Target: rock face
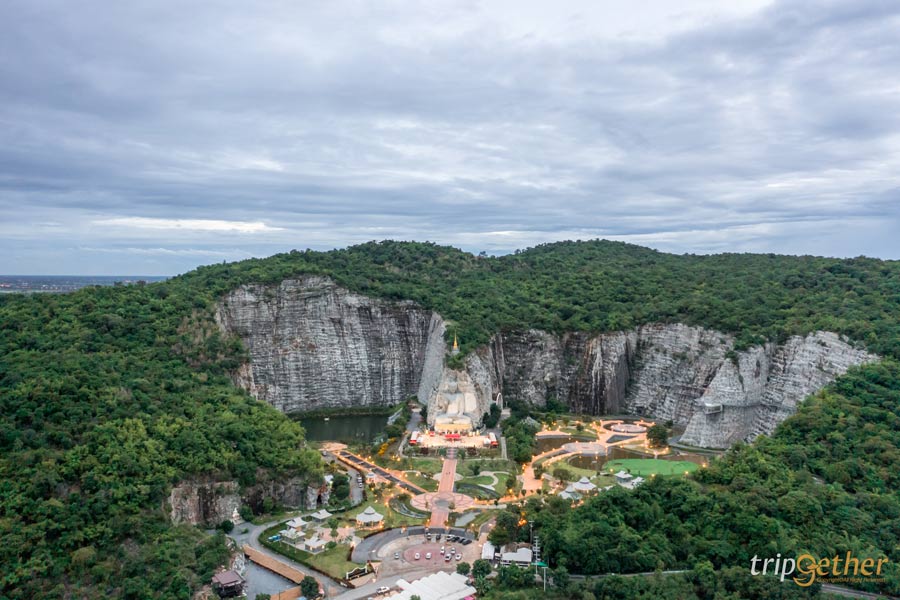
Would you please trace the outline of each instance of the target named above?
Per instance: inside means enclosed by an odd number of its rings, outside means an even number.
[[[467,355],[464,373],[444,368],[446,326],[441,316],[408,302],[389,302],[351,293],[324,277],[306,277],[272,286],[245,286],[234,291],[221,301],[217,318],[222,328],[241,337],[250,351],[250,362],[241,370],[237,381],[254,395],[287,412],[332,408],[395,404],[415,394],[427,406],[431,425],[441,401],[437,390],[453,381],[463,381],[476,398],[473,418],[477,421],[501,391],[504,398],[542,406],[553,397],[576,412],[592,414],[640,414],[685,426],[684,444],[719,448],[772,431],[779,422],[794,412],[798,402],[853,366],[878,359],[826,331],[734,353],[734,339],[726,334],[687,325],[647,325],[632,330],[594,335],[580,331],[558,335],[536,330],[497,334],[489,344]]]
[[[237,481],[218,481],[206,479],[192,479],[183,481],[173,488],[168,499],[169,514],[173,522],[196,525],[217,526],[225,520],[232,520],[243,505],[249,506],[257,513],[262,512],[264,498],[271,498],[279,505],[287,507],[313,509],[328,502],[330,490],[327,484],[320,485],[308,485],[306,481],[298,478],[265,481],[245,489],[241,489]]]
[[[427,372],[423,378],[423,365],[434,363],[439,347],[426,352],[429,342],[441,337],[444,325],[434,314],[408,302],[391,303],[368,298],[340,288],[327,278],[306,277],[298,280],[286,280],[276,287],[245,286],[233,291],[220,302],[217,318],[223,329],[241,336],[250,353],[250,363],[240,374],[238,382],[255,396],[288,413],[318,409],[392,405],[417,394],[421,383],[430,384],[439,377],[441,364],[437,361],[437,374]]]
[[[827,332],[817,332],[804,337],[794,336],[782,345],[769,344],[734,353],[732,336],[701,328],[676,325],[647,325],[634,330],[594,336],[576,332],[559,336],[537,331],[495,337],[492,355],[502,359],[505,397],[540,405],[555,397],[575,411],[593,414],[639,414],[673,422],[685,427],[682,443],[720,449],[774,430],[776,425],[795,412],[798,402],[853,366],[878,359]]]

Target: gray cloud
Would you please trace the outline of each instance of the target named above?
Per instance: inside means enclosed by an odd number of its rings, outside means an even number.
[[[538,2],[323,3],[204,1],[191,6],[155,1],[120,3],[11,0],[0,5],[0,250],[6,258],[0,273],[169,274],[211,261],[259,256],[296,247],[326,249],[379,238],[426,239],[495,253],[557,239],[608,237],[678,252],[757,251],[898,257],[900,216],[900,45],[896,44],[900,7],[892,1],[649,2],[640,16],[626,2]]]

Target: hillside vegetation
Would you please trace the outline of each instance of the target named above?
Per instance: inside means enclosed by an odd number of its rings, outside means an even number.
[[[68,295],[0,296],[0,544],[0,598],[187,598],[224,558],[223,540],[169,524],[163,503],[174,482],[194,474],[237,479],[248,486],[262,473],[320,478],[319,458],[306,449],[301,427],[232,386],[227,374],[245,358],[239,341],[221,337],[213,321],[213,303],[225,292],[244,283],[272,283],[304,273],[326,274],[352,290],[384,298],[410,298],[452,320],[466,353],[502,329],[615,330],[650,322],[684,322],[734,333],[742,346],[823,328],[842,333],[884,356],[900,357],[900,266],[895,262],[758,255],[675,256],[614,242],[557,243],[502,257],[479,257],[431,244],[385,242],[325,253],[294,252],[265,259],[209,266],[155,285],[85,289]],[[672,535],[675,541],[623,550],[620,569],[643,568],[647,552],[657,553],[667,565],[707,558],[716,566],[744,563],[740,544],[788,539],[793,546],[859,544],[891,552],[897,544],[897,486],[885,465],[896,465],[896,366],[864,367],[809,404],[829,418],[818,420],[805,411],[780,428],[776,440],[736,450],[724,464],[695,482],[661,482],[635,495],[634,508],[662,518],[650,540]],[[590,503],[557,524],[561,542],[548,541],[554,563],[597,572],[611,554],[599,550],[587,565],[562,544],[588,522],[605,519],[622,534],[647,523],[629,522]],[[772,538],[773,526],[765,517],[749,523],[748,507],[777,513],[786,536]],[[718,514],[733,509],[746,516],[692,521],[703,509]],[[840,540],[823,532],[844,522]],[[825,486],[809,482],[811,472],[825,479]]]
[[[523,329],[613,331],[653,322],[677,322],[702,326],[735,334],[738,348],[817,330],[826,330],[847,335],[878,354],[900,356],[900,262],[865,258],[845,259],[748,254],[674,255],[617,242],[558,242],[499,257],[475,256],[458,250],[427,243],[374,242],[328,253],[296,251],[267,258],[203,267],[183,277],[204,289],[222,292],[248,282],[274,283],[301,273],[325,274],[354,291],[389,299],[411,299],[453,321],[464,353],[484,343],[497,331]]]
[[[299,475],[313,480],[322,477],[318,454],[304,449],[303,430],[276,410],[254,400],[231,385],[226,372],[241,360],[240,344],[221,338],[211,319],[209,297],[186,285],[157,285],[86,289],[67,295],[3,296],[0,300],[0,549],[0,598],[188,598],[227,557],[223,538],[209,538],[193,527],[171,525],[162,504],[174,483],[191,474],[236,479],[252,485],[260,468],[277,475]]]

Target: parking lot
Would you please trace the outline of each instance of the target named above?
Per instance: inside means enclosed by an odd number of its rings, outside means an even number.
[[[459,541],[448,541],[445,535],[439,540],[427,541],[424,535],[414,535],[393,540],[379,549],[378,556],[382,562],[380,570],[382,576],[401,573],[411,570],[425,569],[429,571],[448,570],[455,570],[458,563],[463,562],[471,563],[480,558],[481,550],[481,544],[475,541],[465,545]],[[452,546],[454,553],[450,560],[446,560],[445,556]],[[445,555],[440,554],[443,546]],[[456,554],[460,554],[460,558],[456,560]]]

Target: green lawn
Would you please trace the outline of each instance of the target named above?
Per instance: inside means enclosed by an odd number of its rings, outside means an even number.
[[[695,463],[687,461],[671,461],[656,459],[617,459],[606,463],[603,468],[607,473],[611,471],[614,473],[623,470],[630,472],[632,475],[645,477],[653,475],[682,475],[696,470],[700,467]]]
[[[407,461],[407,469],[419,471],[426,474],[435,474],[440,472],[442,468],[442,461],[440,458],[420,457],[410,458]]]
[[[484,510],[473,519],[473,521],[466,525],[466,529],[477,534],[481,526],[502,511],[495,509],[491,509],[489,510]]]
[[[406,525],[421,525],[423,520],[406,516],[395,511],[384,502],[370,500],[359,505],[352,510],[347,512],[342,520],[346,523],[351,524],[355,524],[355,516],[364,511],[368,506],[372,506],[377,512],[385,516],[384,522],[386,528],[391,528],[400,527]],[[367,530],[361,530],[362,534]]]
[[[339,544],[316,555],[297,548],[283,541],[275,542],[269,541],[268,538],[276,534],[285,527],[285,523],[279,523],[265,530],[260,536],[260,543],[271,550],[295,561],[318,569],[335,578],[343,578],[346,572],[360,566],[348,560],[350,546]]]
[[[428,491],[437,491],[438,487],[438,482],[428,475],[419,475],[417,472],[407,471],[403,473],[407,479],[412,483]]]
[[[341,578],[345,577],[347,572],[361,566],[348,560],[350,549],[349,545],[336,545],[335,547],[325,550],[318,554],[309,554],[306,563],[330,575],[335,578]]]
[[[485,475],[481,475],[479,476],[465,477],[457,483],[467,483],[477,485],[481,485],[491,487],[493,483],[493,478]]]
[[[564,432],[583,439],[597,439],[596,433],[592,430],[588,428],[584,428],[582,431],[578,431],[576,427],[563,427],[560,429]]]
[[[547,466],[547,470],[552,474],[556,467],[561,467],[573,473],[575,481],[583,476],[590,478],[596,477],[598,471],[574,466],[564,460],[559,460]]]
[[[515,469],[515,464],[510,461],[501,459],[486,459],[468,458],[457,462],[457,473],[466,477],[472,476],[472,472],[469,465],[475,463],[481,465],[481,471],[501,471],[510,472]]]

